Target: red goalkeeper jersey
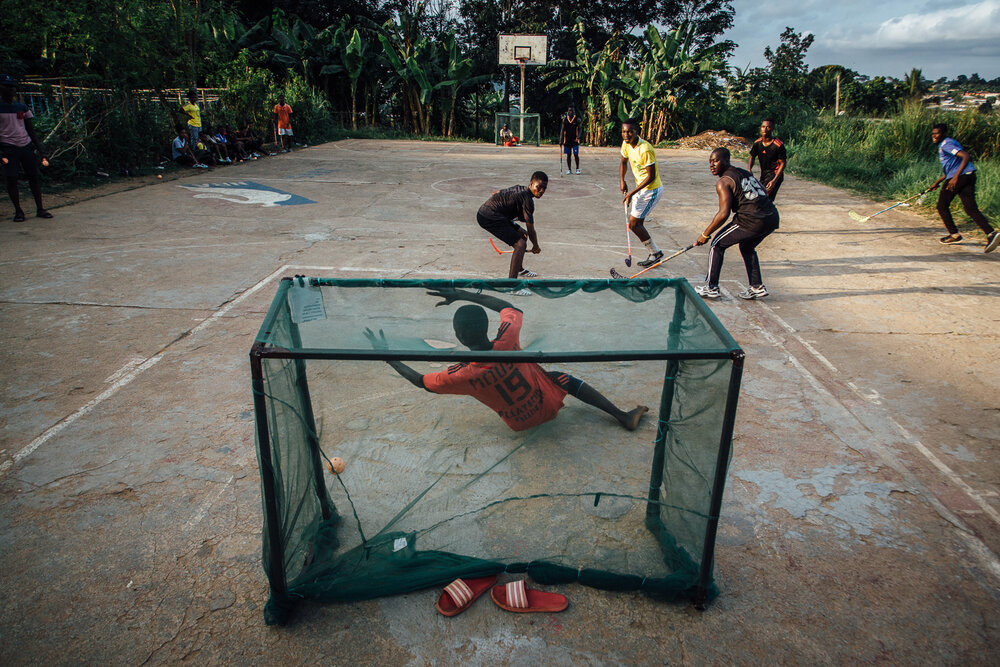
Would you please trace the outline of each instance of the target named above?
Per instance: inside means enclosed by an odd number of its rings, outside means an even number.
[[[423,386],[431,392],[443,394],[469,395],[495,411],[512,430],[521,431],[541,424],[554,418],[563,405],[563,400],[567,392],[553,382],[537,363],[493,362],[464,362],[453,365],[445,371],[423,375]],[[500,313],[501,323],[492,349],[500,351],[520,350],[519,335],[524,314],[515,308],[505,308]]]

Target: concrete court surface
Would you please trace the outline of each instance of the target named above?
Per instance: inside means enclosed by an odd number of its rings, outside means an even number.
[[[347,140],[56,208],[53,221],[0,222],[0,319],[4,333],[0,427],[0,651],[3,664],[441,664],[996,664],[1000,635],[1000,461],[1000,372],[996,369],[1000,315],[1000,252],[985,256],[977,231],[953,248],[939,245],[940,224],[898,209],[859,225],[846,212],[873,212],[886,206],[791,177],[780,191],[781,229],[760,247],[768,299],[747,303],[733,297],[746,281],[738,252],[729,252],[723,274],[726,297],[710,306],[748,353],[732,463],[721,523],[714,576],[723,594],[706,610],[655,602],[643,596],[564,586],[571,607],[554,615],[509,615],[484,598],[462,615],[448,620],[434,612],[435,590],[353,604],[302,605],[286,628],[263,625],[266,580],[260,562],[262,525],[247,353],[280,277],[295,274],[349,277],[501,277],[507,270],[474,221],[477,208],[494,189],[525,182],[536,168],[550,172],[550,189],[536,207],[542,253],[527,264],[545,277],[606,277],[610,266],[624,270],[623,214],[617,188],[618,150],[583,148],[581,176],[557,175],[557,148]],[[656,241],[668,251],[693,242],[717,208],[705,151],[660,150],[666,194],[648,223]],[[698,281],[705,268],[707,250],[695,249],[653,272]]]

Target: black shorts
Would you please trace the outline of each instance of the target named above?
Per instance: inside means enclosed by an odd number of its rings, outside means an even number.
[[[9,178],[16,178],[20,167],[29,176],[39,175],[39,162],[34,150],[33,145],[30,143],[22,147],[18,147],[7,144],[0,144],[0,154],[9,161],[3,165],[3,174]]]
[[[477,214],[477,221],[479,226],[505,243],[512,247],[524,237],[524,231],[510,219],[497,215],[490,215],[488,211],[480,210]]]

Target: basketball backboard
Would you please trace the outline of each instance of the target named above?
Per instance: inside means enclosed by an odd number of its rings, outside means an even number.
[[[498,65],[520,65],[519,59],[523,59],[524,65],[544,65],[547,61],[547,36],[543,34],[499,34],[499,42]]]

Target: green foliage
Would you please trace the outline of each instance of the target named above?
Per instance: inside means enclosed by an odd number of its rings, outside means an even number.
[[[832,186],[848,189],[885,200],[902,199],[917,193],[931,184],[941,173],[936,148],[930,139],[930,129],[934,123],[945,122],[950,126],[949,134],[959,140],[973,157],[980,174],[977,180],[977,199],[981,209],[992,220],[1000,220],[1000,188],[997,184],[1000,168],[1000,118],[994,115],[986,116],[971,110],[958,114],[931,111],[912,101],[900,112],[881,122],[844,117],[837,118],[824,116],[788,137],[788,169],[792,172]],[[932,206],[934,199],[929,196],[927,206]]]

